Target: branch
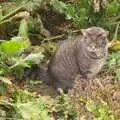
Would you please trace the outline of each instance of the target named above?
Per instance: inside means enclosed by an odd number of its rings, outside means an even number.
[[[17,13],[24,8],[25,4],[26,3],[23,4],[8,14],[2,17],[2,19],[0,19],[0,24],[2,24],[10,21],[12,18],[9,17],[11,17]],[[8,19],[8,20],[7,21],[7,19]]]

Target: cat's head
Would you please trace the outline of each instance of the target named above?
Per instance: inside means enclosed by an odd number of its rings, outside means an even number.
[[[107,42],[108,31],[104,30],[103,28],[97,27],[93,27],[86,29],[82,29],[83,37],[84,43],[83,41],[87,54],[90,56],[88,57],[97,58],[101,58],[105,56],[107,52],[107,46],[108,40]]]

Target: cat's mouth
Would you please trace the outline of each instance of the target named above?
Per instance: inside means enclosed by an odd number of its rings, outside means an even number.
[[[88,52],[88,54],[87,54],[90,58],[95,59],[99,59],[104,58],[106,54],[105,53],[101,53],[99,54],[95,52]]]

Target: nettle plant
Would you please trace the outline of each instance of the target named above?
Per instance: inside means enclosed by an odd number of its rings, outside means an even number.
[[[20,79],[21,78],[24,76],[24,70],[25,68],[29,68],[34,64],[39,64],[43,58],[44,56],[40,50],[38,53],[34,53],[30,52],[27,54],[24,53],[25,50],[30,49],[31,46],[26,42],[21,38],[23,37],[16,37],[8,41],[3,41],[0,45],[0,76],[2,81],[4,81],[4,77],[9,76],[14,76]]]
[[[11,95],[9,100],[1,100],[0,103],[0,117],[2,120],[7,119],[13,119],[11,120],[15,119],[18,120],[16,119],[23,120],[50,120],[50,116],[47,109],[47,105],[45,101],[46,100],[43,100],[40,96],[39,99],[35,93],[28,92],[27,90],[14,89],[14,91],[9,95]]]
[[[79,0],[75,2],[63,2],[59,0],[51,0],[51,4],[53,5],[53,9],[58,12],[64,14],[67,20],[69,20],[73,21],[73,24],[78,28],[85,28],[89,26],[100,26],[105,28],[109,30],[111,34],[115,31],[116,24],[120,23],[119,22],[119,20],[120,2],[116,0],[110,1],[101,1],[99,0],[95,2],[94,0]]]

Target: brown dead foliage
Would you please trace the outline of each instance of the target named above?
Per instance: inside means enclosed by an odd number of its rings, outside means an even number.
[[[78,75],[76,78],[74,86],[74,88],[69,91],[69,94],[71,98],[71,100],[76,112],[77,112],[79,118],[77,119],[81,119],[81,116],[85,116],[85,119],[88,120],[89,117],[89,120],[93,120],[93,114],[92,114],[86,109],[85,105],[87,100],[92,99],[96,103],[100,103],[102,101],[106,102],[108,105],[111,112],[119,119],[120,117],[120,81],[115,81],[117,80],[113,79],[113,76],[106,76],[97,78],[90,80],[83,79]]]

